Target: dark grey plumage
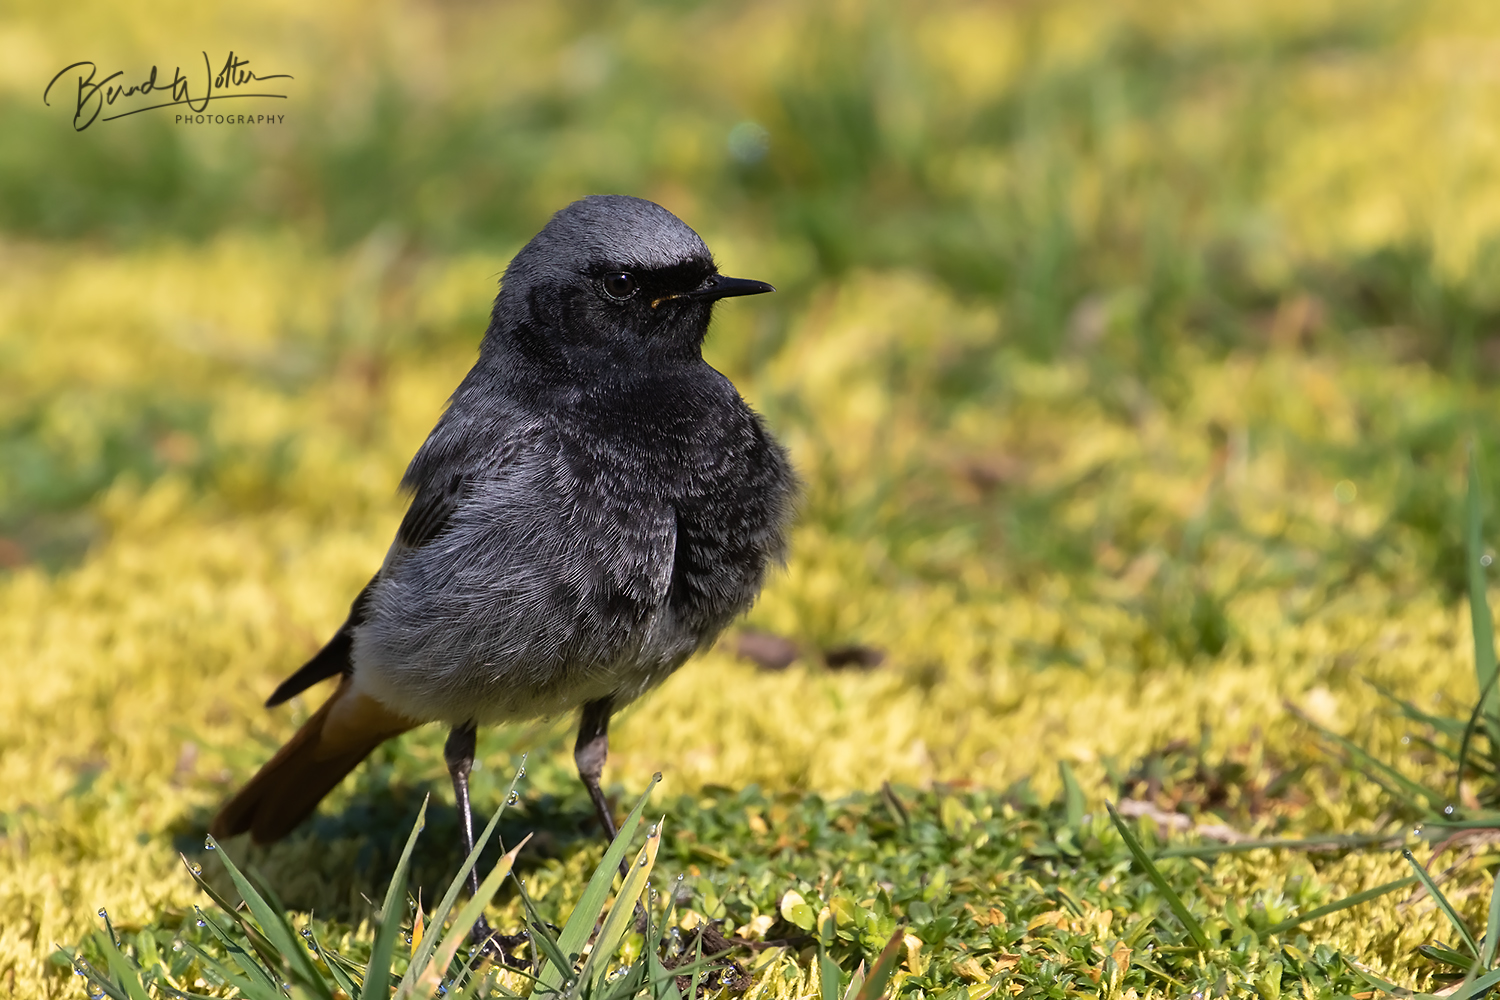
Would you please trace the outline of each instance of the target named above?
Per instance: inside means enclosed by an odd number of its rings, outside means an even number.
[[[772,290],[764,283],[721,277],[703,240],[669,211],[641,199],[599,195],[559,211],[508,266],[478,357],[402,480],[414,497],[381,569],[353,603],[349,619],[324,649],[275,691],[273,705],[328,676],[345,677],[329,704],[215,819],[216,832],[252,831],[260,841],[283,835],[343,775],[325,762],[363,754],[391,730],[435,720],[454,727],[447,756],[467,825],[467,781],[475,725],[584,709],[575,755],[606,831],[614,828],[599,786],[610,713],[665,678],[753,603],[770,565],[782,557],[796,484],[787,456],[726,378],[703,361],[701,347],[716,299]],[[322,761],[315,780],[322,790],[292,793],[300,759]],[[297,804],[278,809],[277,796]]]
[[[701,359],[712,299],[664,298],[698,289],[717,275],[711,256],[696,234],[660,206],[633,198],[595,196],[562,211],[509,265],[478,360],[404,476],[414,501],[370,594],[366,620],[352,631],[356,683],[386,704],[448,723],[493,722],[557,713],[605,696],[624,704],[660,680],[752,604],[770,562],[781,557],[793,481],[785,455],[726,379]],[[638,287],[621,302],[602,288],[605,275],[632,274]]]

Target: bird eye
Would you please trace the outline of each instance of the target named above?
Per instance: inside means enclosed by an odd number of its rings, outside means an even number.
[[[613,298],[621,300],[630,298],[635,292],[637,288],[636,281],[630,273],[619,272],[606,275],[603,281],[604,288],[607,294]]]

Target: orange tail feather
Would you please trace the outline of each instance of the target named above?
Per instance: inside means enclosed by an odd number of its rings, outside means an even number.
[[[351,679],[346,675],[332,695],[297,732],[217,814],[209,829],[218,840],[248,831],[257,845],[281,839],[316,809],[319,802],[379,744],[414,727],[418,723],[395,714],[370,697],[353,692]]]

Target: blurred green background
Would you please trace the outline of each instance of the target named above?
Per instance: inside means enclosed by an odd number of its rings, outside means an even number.
[[[618,191],[658,200],[703,234],[727,272],[772,281],[778,295],[721,306],[706,350],[791,446],[807,486],[791,561],[749,620],[799,649],[789,672],[758,672],[723,646],[625,718],[610,773],[633,790],[658,768],[677,793],[715,784],[835,794],[895,781],[1054,788],[1061,759],[1100,797],[1152,749],[1211,733],[1214,754],[1316,761],[1283,698],[1437,780],[1438,764],[1399,745],[1403,724],[1379,718],[1366,678],[1420,699],[1473,699],[1460,513],[1467,448],[1500,471],[1500,8],[1486,2],[1046,3],[421,3],[57,5],[12,1],[0,9],[0,670],[16,694],[0,713],[1,910],[0,975],[35,992],[62,990],[42,960],[102,903],[147,912],[188,895],[167,873],[172,849],[297,721],[256,707],[272,683],[318,645],[379,559],[401,511],[398,476],[473,357],[504,262],[559,208],[583,194]],[[76,59],[140,75],[233,50],[261,73],[290,73],[286,101],[223,101],[222,111],[285,114],[277,126],[174,125],[169,108],[73,131],[65,98],[42,105],[45,82]],[[1389,805],[1354,775],[1329,772],[1319,789],[1228,818],[1259,831],[1350,829],[1389,820]],[[1397,917],[1334,926],[1339,944],[1398,972],[1429,924]],[[353,900],[362,877],[350,866],[293,898]],[[883,656],[873,671],[831,671],[826,654],[854,646]],[[263,861],[295,870],[313,840]],[[559,736],[495,735],[491,751]],[[430,770],[440,737],[410,739]]]

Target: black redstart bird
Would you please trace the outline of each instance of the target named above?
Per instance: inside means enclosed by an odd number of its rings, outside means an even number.
[[[455,790],[465,855],[474,843],[468,792],[477,725],[555,715],[582,707],[574,760],[607,835],[617,830],[600,786],[611,713],[663,680],[754,602],[770,563],[782,557],[796,484],[787,456],[727,378],[703,361],[701,350],[715,300],[773,291],[763,282],[721,276],[702,238],[672,214],[649,200],[595,195],[562,210],[510,261],[478,357],[401,480],[414,497],[380,569],[354,600],[348,618],[326,646],[277,688],[266,704],[274,707],[325,678],[341,678],[332,695],[212,821],[218,838],[248,831],[259,844],[280,839],[310,814],[328,792],[382,742],[428,721],[451,726],[444,755]]]

